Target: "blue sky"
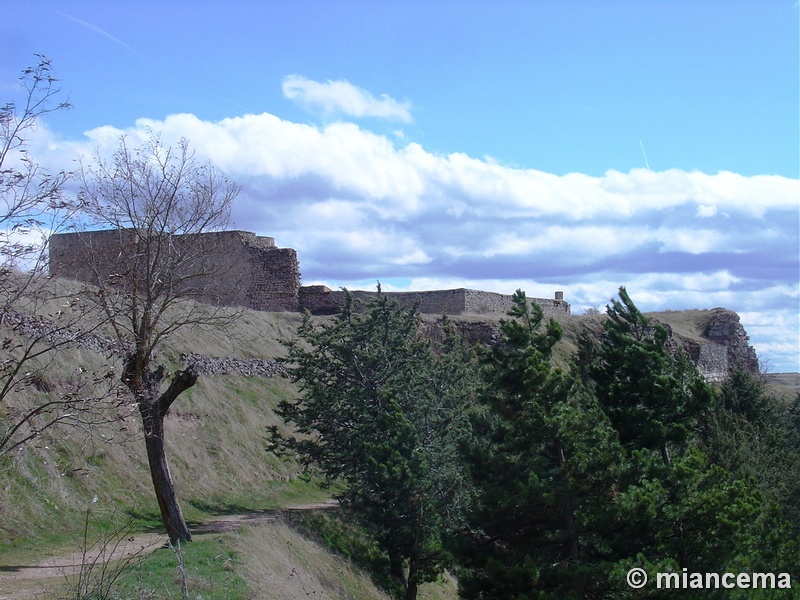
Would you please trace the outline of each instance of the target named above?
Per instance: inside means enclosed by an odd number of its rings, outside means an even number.
[[[738,311],[761,357],[775,371],[800,370],[798,321],[800,117],[799,18],[797,0],[658,1],[342,2],[336,0],[285,2],[32,2],[5,6],[0,31],[0,92],[13,99],[15,77],[39,52],[49,56],[75,109],[50,118],[37,135],[38,158],[54,167],[69,166],[76,155],[113,150],[119,135],[144,136],[147,128],[159,129],[167,140],[184,137],[243,186],[233,214],[236,227],[274,236],[279,245],[297,248],[305,282],[370,288],[379,278],[387,288],[414,289],[466,286],[508,293],[520,286],[536,297],[563,290],[576,311],[603,304],[624,284],[641,307],[649,310],[726,307]]]

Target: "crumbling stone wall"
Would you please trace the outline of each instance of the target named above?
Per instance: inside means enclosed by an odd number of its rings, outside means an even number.
[[[474,290],[458,290],[464,292],[465,298],[465,314],[485,314],[506,315],[512,306],[512,296],[504,294]],[[554,299],[528,298],[540,305],[546,315],[570,314],[571,310],[570,304],[563,300],[563,293],[557,291]]]
[[[701,376],[709,383],[719,383],[724,381],[728,377],[730,366],[727,347],[716,343],[702,343],[692,340],[681,340],[681,345],[697,368]]]
[[[237,306],[266,311],[299,311],[300,271],[295,249],[277,247],[273,238],[260,236],[244,231],[206,232],[193,236],[172,236],[169,243],[178,248],[177,255],[182,257],[174,265],[181,294],[196,300],[222,306]],[[135,258],[137,250],[137,242],[133,230],[106,230],[52,235],[50,239],[49,252],[50,274],[95,284],[113,282],[124,286],[135,274]]]
[[[503,294],[460,288],[459,289],[412,292],[384,292],[387,296],[405,308],[418,303],[418,309],[421,314],[450,315],[506,315],[512,304],[512,296]],[[335,291],[323,286],[303,286],[300,291],[300,307],[315,315],[334,314],[340,311],[345,301],[345,292],[340,290]],[[564,301],[561,293],[557,291],[557,299],[552,300],[536,298],[529,299],[540,304],[546,314],[570,314],[571,307],[568,302]],[[364,291],[350,291],[351,296],[358,302],[368,302],[378,292]]]

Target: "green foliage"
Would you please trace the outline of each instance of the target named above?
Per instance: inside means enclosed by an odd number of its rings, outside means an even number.
[[[471,529],[455,540],[462,568],[459,573],[460,593],[467,598],[517,598],[580,597],[592,594],[603,553],[603,508],[610,496],[619,451],[608,421],[594,400],[586,395],[574,375],[553,367],[550,362],[551,351],[562,335],[559,325],[552,320],[545,324],[540,306],[529,304],[523,291],[516,292],[510,320],[501,321],[501,340],[483,355],[481,409],[473,415],[474,434],[466,454],[478,492],[477,501],[470,517]]]
[[[339,499],[371,531],[388,557],[394,574],[407,590],[407,598],[413,598],[418,584],[435,579],[449,562],[441,539],[452,525],[464,500],[464,477],[455,458],[457,443],[466,427],[465,408],[468,400],[470,373],[466,351],[450,331],[438,353],[421,334],[417,310],[404,310],[381,293],[360,312],[356,311],[351,297],[333,322],[319,324],[306,317],[298,331],[298,339],[290,343],[288,362],[293,379],[300,385],[301,397],[297,402],[283,402],[278,409],[282,417],[295,425],[298,436],[279,441],[283,446],[295,451],[307,466],[318,468],[328,481],[343,485]]]
[[[778,564],[800,572],[797,541],[800,537],[800,431],[793,415],[793,406],[769,395],[762,379],[738,368],[717,390],[718,406],[703,430],[704,449],[715,463],[755,486],[764,498],[765,509],[758,519],[760,532],[752,546],[751,560],[764,566]]]
[[[663,461],[669,462],[668,445],[684,445],[712,404],[711,392],[685,353],[676,348],[671,351],[668,346],[669,332],[665,326],[648,320],[637,308],[623,287],[619,290],[620,300],[612,299],[604,326],[604,335],[596,347],[586,347],[587,339],[583,339],[582,359],[589,364],[586,369],[596,395],[619,435],[621,443],[630,450],[645,448],[661,450]]]
[[[611,545],[619,566],[629,564],[633,557],[642,557],[653,564],[697,571],[721,572],[739,569],[775,570],[777,565],[789,565],[787,548],[793,545],[791,530],[780,541],[771,529],[779,518],[772,503],[764,498],[770,492],[738,464],[750,444],[746,440],[758,422],[770,421],[774,414],[763,399],[754,396],[753,382],[735,376],[716,400],[684,353],[670,343],[669,330],[657,323],[650,323],[637,309],[623,287],[618,301],[612,299],[602,337],[597,344],[584,337],[580,353],[581,371],[616,430],[625,450],[618,490],[611,512],[619,525]],[[773,482],[797,479],[784,473]]]
[[[730,384],[739,389],[723,391],[718,403],[687,357],[672,340],[667,328],[642,316],[623,288],[610,305],[600,340],[583,335],[571,373],[551,365],[552,350],[561,335],[556,322],[545,323],[539,307],[530,307],[523,292],[516,293],[510,320],[501,322],[501,341],[484,353],[481,404],[472,416],[474,435],[465,453],[478,492],[467,530],[456,537],[461,595],[466,598],[606,598],[658,596],[659,590],[647,588],[631,593],[624,576],[633,565],[646,568],[649,573],[688,570],[694,572],[769,571],[793,569],[794,534],[777,504],[764,498],[782,494],[786,510],[797,468],[788,460],[797,441],[790,416],[776,417],[774,404],[753,395],[753,384],[736,377]],[[747,477],[733,463],[746,444],[737,443],[734,435],[709,443],[715,429],[707,424],[722,411],[727,418],[749,424],[736,433],[757,432],[767,444],[778,444],[784,456],[775,463],[789,470],[771,479],[779,489],[767,491],[756,477]],[[682,591],[672,591],[670,597],[681,597]]]

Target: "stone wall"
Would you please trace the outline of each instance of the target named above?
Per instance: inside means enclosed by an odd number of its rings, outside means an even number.
[[[689,337],[679,335],[675,336],[671,327],[666,323],[660,321],[670,332],[668,343],[675,344],[685,350],[705,380],[710,383],[719,383],[724,381],[734,369],[741,368],[753,374],[759,374],[759,362],[754,348],[749,345],[749,338],[736,313],[727,309],[715,308],[707,312],[707,320],[701,335]]]
[[[503,294],[474,290],[462,290],[465,294],[465,314],[483,314],[506,315],[512,306],[512,296]],[[546,315],[571,314],[571,308],[569,303],[563,300],[562,292],[555,292],[555,299],[529,298],[540,305]]]
[[[685,350],[703,378],[709,383],[719,383],[724,381],[728,377],[730,365],[727,347],[716,343],[702,343],[692,340],[681,340],[681,347]]]
[[[155,254],[145,241],[137,238],[133,229],[83,232],[52,235],[49,246],[50,274],[96,284],[130,285],[147,261],[166,274],[172,274],[174,287],[182,296],[220,306],[238,306],[267,311],[299,311],[300,271],[295,249],[276,247],[274,239],[243,231],[211,232],[197,235],[171,236],[169,242],[162,244],[158,260],[152,259]]]
[[[497,293],[459,288],[461,289],[411,292],[384,292],[387,296],[404,307],[410,307],[417,303],[419,312],[423,314],[474,315],[486,315],[505,316],[512,305],[512,296]],[[340,311],[345,301],[345,292],[340,290],[335,291],[323,286],[305,286],[300,289],[300,307],[315,315],[334,314]],[[570,314],[570,304],[563,300],[563,295],[557,291],[555,300],[533,298],[529,299],[541,305],[546,315]],[[356,301],[364,303],[375,297],[377,292],[356,290],[349,293]]]

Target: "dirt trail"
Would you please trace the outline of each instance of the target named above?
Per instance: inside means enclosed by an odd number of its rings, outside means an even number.
[[[84,553],[80,551],[49,557],[34,565],[21,565],[9,564],[0,557],[0,600],[28,600],[47,597],[56,585],[64,581],[66,577],[76,576],[80,571],[82,565],[100,565],[113,561],[134,560],[168,544],[168,537],[164,534],[140,533],[130,535],[118,541],[113,540],[104,547],[93,548]],[[338,503],[335,499],[322,502],[290,505],[280,509],[221,516],[191,529],[193,534],[217,533],[237,530],[242,528],[276,520],[283,514],[294,511],[319,510],[338,507]]]

